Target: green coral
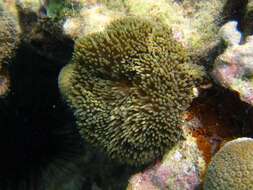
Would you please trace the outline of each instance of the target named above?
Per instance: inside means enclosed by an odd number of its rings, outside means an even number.
[[[60,0],[50,0],[48,3],[47,8],[47,12],[48,16],[55,18],[60,20],[63,19],[68,16],[75,16],[80,10],[82,6],[81,1],[79,4],[79,1]]]
[[[159,157],[168,149],[172,148],[182,137],[182,131],[179,127],[181,120],[182,113],[188,108],[194,96],[193,88],[202,80],[204,73],[202,67],[192,64],[187,52],[180,43],[173,39],[172,32],[162,24],[154,21],[136,17],[126,17],[126,18],[114,21],[102,32],[85,36],[77,41],[72,62],[61,71],[59,78],[59,87],[64,98],[73,110],[76,120],[77,125],[82,135],[87,141],[104,149],[111,157],[130,164],[144,164],[150,162]]]
[[[252,161],[253,155],[253,139],[247,138],[240,138],[227,143],[214,157],[209,165],[205,179],[204,186],[204,190],[246,190],[253,189],[253,159]]]

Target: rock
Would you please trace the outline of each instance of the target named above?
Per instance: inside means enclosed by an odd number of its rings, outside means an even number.
[[[236,26],[235,22],[229,22],[221,29],[221,33],[223,38],[228,45],[228,46],[224,53],[219,56],[216,60],[212,71],[212,75],[215,80],[222,86],[238,93],[241,99],[241,100],[253,105],[253,45],[253,36],[248,36],[244,44],[240,44],[240,33],[236,30]]]
[[[238,45],[240,43],[241,39],[241,34],[237,29],[237,24],[239,24],[235,21],[231,21],[227,23],[223,26],[221,28],[219,32],[219,34],[222,38],[226,44],[226,45],[230,47],[231,46]]]
[[[205,162],[201,153],[198,148],[196,141],[192,137],[188,137],[186,140],[164,155],[163,159],[154,165],[147,169],[142,172],[138,173],[131,177],[127,190],[188,190],[194,190],[200,186],[201,182],[201,175],[205,167]]]
[[[108,9],[108,8],[101,4],[94,4],[94,5],[83,7],[76,16],[67,17],[66,21],[64,22],[63,27],[64,33],[68,35],[73,39],[92,33],[101,31],[112,21],[118,18],[120,18],[121,14],[122,13],[115,12]]]

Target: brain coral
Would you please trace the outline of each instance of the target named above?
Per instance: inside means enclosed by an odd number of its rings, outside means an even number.
[[[220,151],[215,155],[208,168],[204,184],[204,190],[246,190],[253,189],[253,147],[253,139],[247,138],[240,138],[227,143],[222,147]]]
[[[202,67],[192,64],[190,60],[187,52],[178,42],[173,39],[171,31],[161,24],[147,19],[135,17],[128,17],[112,22],[103,32],[91,34],[80,39],[76,44],[73,58],[71,63],[62,69],[59,78],[59,84],[60,90],[67,102],[74,111],[75,118],[81,134],[87,141],[104,149],[111,158],[116,158],[120,161],[130,164],[144,164],[150,162],[163,154],[166,149],[171,147],[182,138],[182,132],[179,127],[181,120],[182,113],[186,110],[194,97],[194,87],[202,80],[204,73]]]

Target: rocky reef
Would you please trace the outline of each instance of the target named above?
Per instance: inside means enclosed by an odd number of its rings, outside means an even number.
[[[241,99],[246,102],[252,105],[253,101],[252,70],[252,66],[253,56],[252,52],[253,44],[253,36],[247,36],[244,42],[243,41],[241,45],[242,37],[240,32],[236,29],[237,25],[236,21],[231,21],[223,26],[221,29],[221,34],[224,41],[227,46],[228,46],[225,52],[216,59],[212,73],[216,81],[217,81],[223,86],[239,93]]]
[[[168,189],[179,190],[183,189],[190,190],[198,189],[201,183],[200,179],[202,174],[205,167],[205,162],[203,156],[198,148],[196,141],[189,136],[183,143],[175,147],[164,155],[163,159],[150,168],[149,168],[142,172],[138,173],[131,177],[127,190],[149,190]]]
[[[252,0],[196,0],[0,0],[0,146],[1,150],[0,163],[0,190],[207,190],[230,189],[244,190],[253,188],[252,170],[253,104],[253,57]]]

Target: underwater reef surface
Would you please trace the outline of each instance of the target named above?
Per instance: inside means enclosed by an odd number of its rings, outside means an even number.
[[[253,107],[253,84],[252,73],[253,51],[253,0],[75,0],[0,0],[0,190],[208,190],[229,189],[244,190],[253,189],[252,169]]]

